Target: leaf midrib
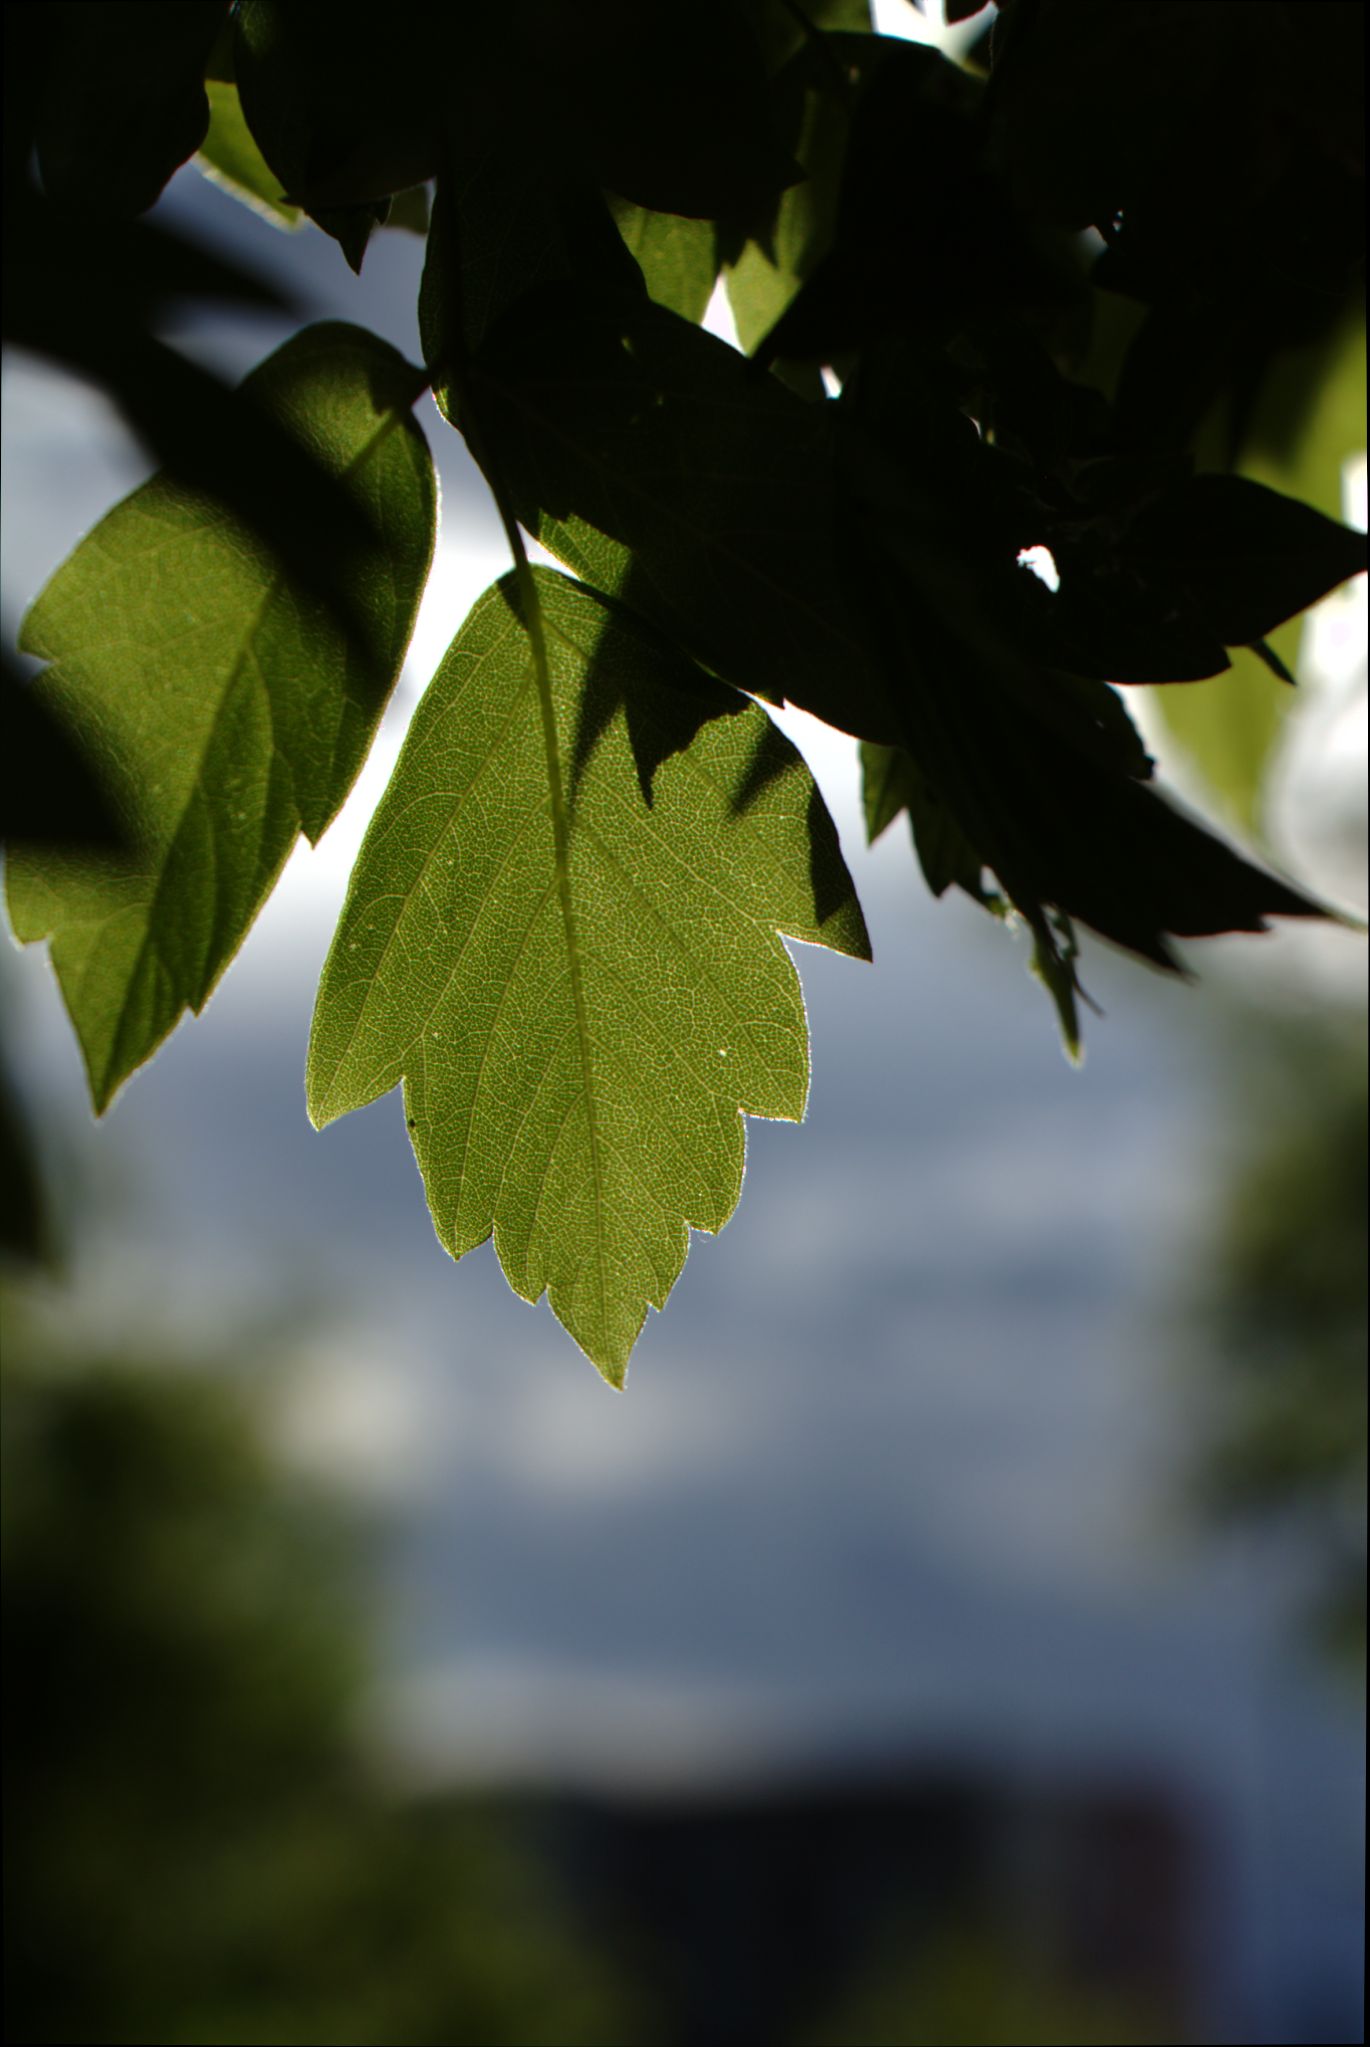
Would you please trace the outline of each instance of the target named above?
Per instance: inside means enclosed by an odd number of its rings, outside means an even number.
[[[592,1048],[570,874],[570,819],[565,799],[551,673],[537,578],[520,546],[517,575],[527,614],[524,624],[531,648],[541,719],[552,816],[556,885],[566,943],[583,1083],[594,1208],[594,1261],[598,1285],[601,1330],[609,1330],[608,1283],[605,1266],[604,1175],[595,1099]],[[580,650],[560,631],[556,635],[574,655]]]

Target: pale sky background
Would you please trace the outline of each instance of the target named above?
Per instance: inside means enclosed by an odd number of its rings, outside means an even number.
[[[1018,945],[966,902],[929,900],[902,830],[862,846],[851,744],[796,713],[784,719],[828,796],[873,934],[874,968],[796,947],[810,1013],[815,1078],[806,1126],[752,1124],[742,1205],[720,1239],[699,1238],[665,1315],[649,1319],[623,1397],[610,1393],[548,1314],[510,1296],[488,1246],[454,1267],[434,1240],[395,1097],[316,1135],[305,1120],[302,1073],[312,994],[356,846],[423,684],[472,600],[508,565],[496,520],[456,438],[426,402],[420,413],[443,470],[443,536],[402,683],[352,800],[317,852],[300,851],[203,1018],[186,1024],[92,1129],[74,1045],[39,947],[0,960],[25,1072],[94,1207],[62,1314],[102,1334],[130,1329],[237,1351],[292,1455],[344,1478],[392,1528],[391,1663],[376,1722],[410,1771],[625,1786],[907,1758],[1053,1782],[1098,1772],[1162,1783],[1204,1812],[1214,1866],[1230,1866],[1211,1992],[1231,2024],[1278,2039],[1309,1972],[1352,1999],[1359,1968],[1362,1758],[1355,1704],[1291,1644],[1303,1563],[1281,1540],[1203,1534],[1183,1506],[1183,1472],[1199,1419],[1194,1341],[1180,1310],[1234,1128],[1224,1040],[1245,1003],[1320,1003],[1364,979],[1364,941],[1337,929],[1189,946],[1202,985],[1178,986],[1089,943],[1083,975],[1107,1016],[1087,1019],[1088,1063],[1071,1072]],[[145,467],[101,398],[19,356],[5,374],[3,603],[10,630],[48,572]],[[1365,579],[1327,604],[1281,784],[1279,851],[1300,878],[1354,896],[1357,864],[1332,829],[1364,764]],[[304,281],[318,308],[384,331],[415,359],[416,240],[377,235],[358,283],[322,236],[276,237],[190,169],[161,202],[171,217]],[[181,327],[181,344],[237,374],[289,331],[265,319]],[[917,26],[905,0],[877,0],[881,27]]]

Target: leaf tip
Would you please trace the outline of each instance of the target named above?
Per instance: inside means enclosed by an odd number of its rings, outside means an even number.
[[[1290,687],[1297,687],[1297,679],[1274,647],[1266,639],[1260,639],[1250,643],[1250,650],[1279,681]]]
[[[630,1336],[620,1332],[605,1331],[602,1340],[597,1341],[587,1333],[580,1333],[567,1323],[563,1324],[594,1367],[599,1376],[611,1390],[617,1393],[625,1392],[630,1359],[646,1318],[645,1305],[641,1316]]]
[[[97,1119],[103,1118],[112,1105],[118,1089],[118,1083],[108,1079],[97,1083],[95,1076],[89,1075],[89,1082],[93,1113]]]
[[[79,1022],[73,1015],[72,1019],[81,1049],[93,1111],[97,1119],[104,1117],[134,1072],[151,1056],[155,1046],[131,1066],[121,1065],[111,1051],[97,1066],[93,1049],[82,1036]]]
[[[328,1088],[316,1075],[310,1066],[306,1068],[305,1092],[306,1112],[311,1127],[317,1132],[322,1132],[341,1112],[330,1104]]]

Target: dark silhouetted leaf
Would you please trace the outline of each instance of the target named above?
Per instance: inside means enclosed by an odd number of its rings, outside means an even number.
[[[645,277],[616,228],[609,207],[598,191],[569,173],[556,180],[539,156],[520,157],[496,145],[439,181],[419,302],[420,329],[438,400],[452,424],[459,424],[450,391],[453,364],[478,350],[489,333],[526,294],[553,283],[576,284],[609,298],[641,296]]]
[[[983,883],[983,861],[932,784],[926,779],[905,747],[884,747],[864,741],[860,749],[863,784],[863,803],[868,841],[873,844],[899,815],[907,813],[920,866],[932,895],[940,897],[954,884],[976,900],[986,904],[990,901]]]
[[[203,81],[206,63],[227,13],[227,0],[103,0],[96,6],[80,0],[48,0],[44,10],[54,16],[51,62],[35,118],[35,137],[43,186],[50,199],[101,214],[137,214],[153,204],[173,172],[200,148],[210,119]]]
[[[384,20],[363,10],[343,12],[325,0],[239,0],[234,68],[242,107],[251,134],[286,196],[338,240],[352,269],[359,270],[367,240],[391,195],[424,182],[437,172],[440,152],[440,91],[450,72],[450,50],[442,35],[444,9],[395,0]]]
[[[855,413],[844,423],[847,559],[854,592],[860,590],[885,660],[890,700],[898,707],[911,774],[927,785],[956,830],[954,862],[932,855],[930,877],[939,882],[988,867],[1031,926],[1048,967],[1059,947],[1048,918],[1056,910],[1164,967],[1175,966],[1166,937],[1262,927],[1267,914],[1321,915],[1314,902],[1245,862],[1145,786],[1152,766],[1116,694],[1101,683],[1055,672],[1030,656],[998,586],[1024,572],[974,555],[953,521],[945,533],[905,503],[899,454],[871,444]],[[887,793],[872,808],[873,823],[887,824],[893,801]]]
[[[1055,0],[1051,7],[1013,7],[1002,22],[989,94],[989,157],[1027,208],[1075,226],[1095,225],[1109,242],[1093,273],[1098,284],[1151,307],[1119,392],[1120,426],[1133,446],[1189,446],[1212,400],[1225,391],[1243,406],[1276,348],[1329,332],[1364,289],[1363,7],[1250,7],[1225,0],[1134,0],[1127,7],[1099,7],[1090,0]]]
[[[835,559],[836,517],[829,407],[806,405],[750,369],[734,350],[640,298],[608,303],[554,288],[530,297],[484,346],[471,369],[483,427],[497,444],[512,502],[531,531],[597,589],[622,599],[735,686],[776,701],[791,700],[844,730],[884,741],[894,736],[890,713],[859,622],[849,610]]]
[[[758,43],[735,0],[692,0],[688,7],[645,5],[639,0],[583,0],[573,9],[555,0],[516,0],[514,15],[525,63],[541,72],[565,122],[570,146],[596,181],[644,208],[713,220],[725,215],[747,217],[767,204],[798,172],[773,130],[766,75]]]
[[[789,358],[828,363],[876,339],[915,335],[944,338],[965,328],[1024,312],[1039,320],[1068,313],[1084,291],[1077,264],[1065,241],[1015,208],[1010,191],[987,170],[981,157],[980,84],[934,50],[881,40],[873,45],[860,72],[845,155],[833,245],[759,352],[764,361]]]
[[[885,641],[906,723],[909,751],[959,832],[1044,942],[1046,912],[1057,910],[1164,968],[1176,968],[1167,937],[1263,929],[1268,915],[1310,916],[1326,914],[1316,902],[1244,860],[1144,784],[1144,750],[1121,733],[1118,701],[1092,715],[1080,683],[1026,667],[1012,646],[959,641],[951,626],[952,612],[931,610],[926,573],[906,578],[904,598],[880,597]]]
[[[1190,603],[1224,645],[1250,645],[1367,566],[1367,538],[1299,502],[1242,477],[1200,475],[1160,499],[1143,513],[1126,539],[1126,559],[1159,588],[1173,591]]]

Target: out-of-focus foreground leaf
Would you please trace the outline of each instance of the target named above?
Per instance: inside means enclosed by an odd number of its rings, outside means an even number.
[[[801,759],[757,707],[714,683],[591,591],[552,571],[535,572],[550,683],[543,691],[519,581],[505,577],[474,608],[426,693],[365,841],[320,988],[309,1058],[309,1113],[321,1125],[405,1082],[406,1114],[439,1237],[456,1258],[492,1235],[510,1285],[530,1301],[542,1295],[608,1380],[619,1385],[649,1304],[661,1308],[685,1260],[689,1228],[721,1230],[739,1196],[745,1155],[741,1111],[795,1121],[803,1115],[808,1083],[807,1031],[798,980],[778,932],[866,958],[867,937],[829,818]]]
[[[112,850],[127,843],[118,817],[78,738],[41,694],[35,692],[11,662],[0,655],[0,721],[6,740],[0,759],[0,843],[73,844]]]
[[[12,1078],[4,1040],[0,1036],[0,1271],[7,1260],[22,1266],[40,1264],[52,1258],[54,1247],[53,1221],[32,1121]]]
[[[325,603],[291,583],[278,562],[221,506],[160,475],[112,510],[53,577],[24,620],[22,646],[50,664],[31,687],[84,734],[137,849],[127,857],[91,857],[72,849],[16,848],[8,866],[9,914],[21,941],[51,937],[53,962],[80,1040],[97,1109],[168,1034],[186,1008],[200,1010],[270,891],[299,831],[316,841],[338,809],[361,765],[403,657],[434,545],[435,491],[426,443],[410,415],[415,372],[390,346],[359,330],[332,323],[308,329],[276,353],[243,387],[243,402],[260,406],[344,483],[333,571],[363,631],[344,637]],[[360,504],[375,521],[376,541],[358,550],[341,512]]]
[[[227,11],[226,0],[103,0],[99,6],[80,0],[53,0],[41,12],[51,15],[53,61],[34,116],[39,168],[48,197],[101,214],[134,214],[152,205],[173,172],[201,146],[210,117],[202,75]]]

